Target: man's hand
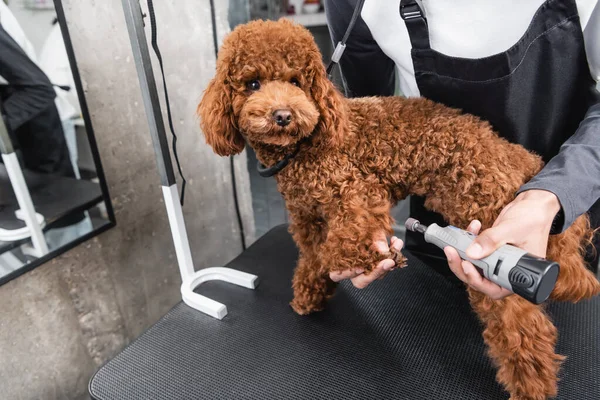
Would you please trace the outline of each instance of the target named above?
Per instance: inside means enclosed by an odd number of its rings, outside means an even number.
[[[338,282],[349,278],[354,286],[360,289],[364,288],[374,281],[382,278],[395,267],[395,262],[389,258],[380,262],[374,270],[367,275],[365,275],[363,269],[359,269],[340,272],[332,272],[329,274],[331,281]],[[384,232],[379,232],[374,239],[373,247],[383,254],[387,253],[389,250],[388,244]],[[403,242],[395,236],[391,238],[391,246],[398,252],[400,252],[403,246]]]
[[[518,195],[515,200],[505,207],[491,228],[482,232],[469,247],[466,251],[468,257],[474,259],[480,259],[488,256],[500,247],[508,243],[523,249],[536,256],[545,257],[549,235],[554,218],[560,209],[560,204],[557,197],[553,193],[542,190],[529,190]],[[460,259],[458,252],[454,248],[446,247],[444,251],[448,259],[449,266],[456,276],[474,289],[483,293],[494,299],[499,299],[508,296],[511,292],[484,278],[472,263]],[[480,222],[475,220],[469,225],[468,230],[477,235],[481,227]]]

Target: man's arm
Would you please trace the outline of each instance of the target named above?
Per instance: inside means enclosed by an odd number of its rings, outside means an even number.
[[[49,80],[41,70],[25,53],[5,30],[0,26],[0,70],[0,74],[9,84],[13,93],[2,103],[3,111],[6,115],[6,122],[10,130],[15,130],[41,112],[45,110],[52,104],[56,94]]]
[[[347,46],[340,61],[344,84],[347,97],[382,96],[390,96],[394,94],[395,88],[395,63],[385,55],[373,38],[367,26],[360,16],[347,42]],[[334,45],[340,42],[349,25],[357,0],[325,0],[325,10],[329,29]]]
[[[519,193],[533,189],[540,189],[552,192],[557,196],[562,208],[559,219],[553,228],[552,233],[559,233],[567,229],[578,216],[588,211],[600,197],[600,96],[596,96],[599,100],[589,108],[585,117],[575,134],[564,143],[558,155],[553,158],[538,175],[520,189]],[[596,82],[600,82],[600,1],[594,7],[588,19],[583,32],[587,58],[591,75]]]
[[[576,133],[564,143],[558,155],[551,159],[542,171],[520,189],[515,199],[502,212],[492,227],[482,232],[467,250],[467,255],[472,258],[479,259],[490,254],[497,248],[506,243],[510,243],[540,256],[545,256],[549,233],[558,233],[567,229],[578,216],[588,211],[600,197],[600,100],[589,108]],[[465,283],[495,299],[502,298],[508,294],[492,282],[483,279],[472,264],[466,261],[462,261],[454,249],[449,248],[446,253],[451,270]],[[590,71],[596,82],[600,81],[600,11],[600,3],[597,3],[583,32]],[[477,235],[481,225],[477,222],[469,228]],[[557,211],[562,220],[557,221]]]
[[[492,227],[480,233],[466,251],[469,258],[480,259],[487,256],[504,244],[510,243],[540,257],[546,257],[549,232],[558,233],[567,229],[578,216],[586,212],[600,197],[600,102],[590,108],[575,134],[564,143],[558,155],[551,159],[544,169],[529,182],[521,187],[515,200],[505,207]],[[499,299],[511,294],[492,282],[482,278],[471,263],[460,259],[455,249],[445,249],[449,265],[457,277],[470,286],[494,299]],[[559,227],[554,227],[556,220],[555,216],[560,213],[561,207],[563,221]],[[469,229],[477,235],[481,225],[475,221]]]
[[[564,221],[552,231],[556,234],[567,229],[577,217],[588,211],[593,204],[600,198],[600,101],[590,108],[575,134],[568,139],[562,146],[558,155],[552,158],[542,170],[526,184],[520,188],[519,193],[534,189],[546,190],[555,194],[559,200],[562,207]]]

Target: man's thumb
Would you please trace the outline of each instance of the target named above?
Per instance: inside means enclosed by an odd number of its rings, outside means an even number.
[[[488,256],[494,252],[497,249],[508,242],[508,238],[504,237],[503,229],[497,226],[483,231],[471,244],[466,251],[467,257],[474,259],[480,259]]]

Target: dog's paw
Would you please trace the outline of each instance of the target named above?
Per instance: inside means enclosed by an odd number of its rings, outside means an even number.
[[[407,260],[401,252],[402,251],[397,251],[393,248],[392,247],[388,253],[386,258],[391,259],[395,262],[395,264],[394,268],[403,268],[407,266]]]
[[[324,304],[311,304],[299,301],[295,299],[290,302],[290,305],[294,311],[299,315],[306,315],[310,314],[314,312],[322,311],[324,308]]]
[[[541,397],[535,396],[529,396],[515,395],[511,395],[509,399],[510,400],[547,400],[553,397],[548,397],[544,395],[541,395]]]

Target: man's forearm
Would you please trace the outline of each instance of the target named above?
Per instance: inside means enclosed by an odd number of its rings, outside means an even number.
[[[569,227],[578,216],[588,211],[593,204],[600,198],[600,103],[597,103],[590,108],[575,134],[564,143],[558,155],[551,159],[545,167],[539,173],[520,189],[518,193],[528,190],[535,189],[547,190],[555,194],[561,203],[564,220],[563,226],[559,227],[559,231],[563,231]]]
[[[41,70],[24,52],[0,25],[0,28],[0,70],[0,74],[9,84],[14,89],[12,94],[2,103],[2,108],[6,115],[6,121],[9,129],[14,130],[49,107],[53,102],[56,94],[48,78]]]

